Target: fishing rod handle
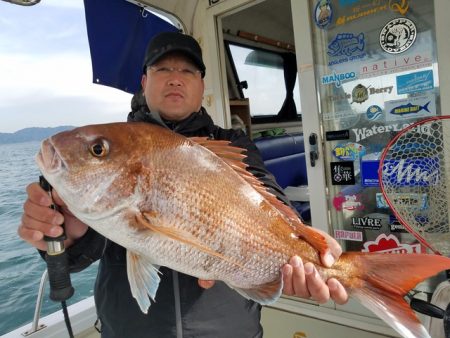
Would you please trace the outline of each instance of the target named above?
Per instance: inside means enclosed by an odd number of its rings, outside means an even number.
[[[54,301],[64,301],[70,298],[74,293],[74,288],[72,287],[69,269],[69,265],[67,253],[64,246],[64,239],[66,239],[65,232],[57,237],[44,236],[44,239],[47,243],[47,252],[45,256],[46,261],[50,286],[50,298]],[[39,181],[41,188],[48,192],[50,197],[52,198],[52,187],[43,176],[39,176]],[[58,211],[56,204],[52,203],[51,208]],[[62,225],[64,231],[64,223]]]

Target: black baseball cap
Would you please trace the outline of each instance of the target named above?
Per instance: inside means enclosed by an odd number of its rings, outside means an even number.
[[[155,36],[149,43],[147,47],[143,65],[143,72],[145,73],[147,67],[153,65],[161,58],[171,52],[179,52],[184,54],[192,60],[202,73],[202,77],[204,77],[206,68],[203,62],[201,48],[197,42],[193,37],[177,32],[162,32]]]

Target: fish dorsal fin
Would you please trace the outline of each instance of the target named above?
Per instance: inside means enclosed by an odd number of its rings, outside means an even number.
[[[230,145],[231,142],[227,140],[212,140],[205,137],[191,137],[190,140],[206,148],[217,155],[226,163],[256,190],[273,206],[280,211],[293,227],[293,230],[296,235],[306,241],[322,254],[328,250],[328,244],[324,236],[303,223],[295,212],[291,208],[280,201],[277,197],[267,190],[266,186],[256,177],[245,169],[249,166],[242,161],[248,156],[242,154],[246,149]]]

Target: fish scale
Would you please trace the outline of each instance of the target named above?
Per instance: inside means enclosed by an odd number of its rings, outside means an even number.
[[[75,216],[106,237],[127,249],[127,270],[131,291],[143,312],[147,313],[151,304],[149,299],[156,299],[160,279],[157,271],[161,265],[199,278],[221,280],[243,296],[264,305],[273,303],[280,297],[283,286],[281,268],[294,255],[300,256],[304,262],[311,262],[324,280],[333,277],[338,279],[350,295],[358,300],[394,328],[404,338],[429,338],[429,335],[404,299],[408,291],[421,281],[443,270],[450,269],[450,259],[442,256],[419,254],[397,254],[394,259],[388,254],[345,252],[330,269],[321,264],[319,254],[329,250],[325,238],[311,227],[305,226],[294,212],[265,190],[261,183],[247,171],[240,154],[243,150],[227,145],[225,141],[210,141],[199,138],[188,139],[163,128],[145,123],[115,123],[87,126],[57,134],[44,141],[36,160],[43,174]],[[103,150],[100,154],[92,149]]]

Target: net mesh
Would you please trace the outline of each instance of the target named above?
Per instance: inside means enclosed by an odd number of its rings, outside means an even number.
[[[399,133],[386,148],[381,158],[380,165],[380,177],[381,187],[385,198],[400,222],[421,241],[426,243],[434,250],[446,256],[450,255],[449,199],[450,193],[448,180],[450,176],[450,118],[441,118],[423,121]]]

